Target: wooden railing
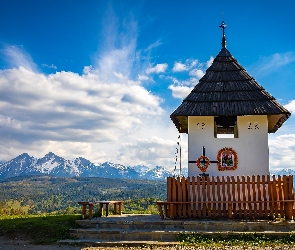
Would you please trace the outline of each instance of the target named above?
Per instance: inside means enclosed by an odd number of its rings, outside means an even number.
[[[239,218],[262,219],[267,219],[277,217],[289,219],[293,219],[294,203],[293,176],[249,176],[213,177],[195,177],[181,178],[167,177],[167,201],[158,203],[162,218],[165,212],[167,217],[174,218]],[[164,213],[161,207],[164,206]]]

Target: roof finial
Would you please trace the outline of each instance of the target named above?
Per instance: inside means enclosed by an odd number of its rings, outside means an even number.
[[[225,48],[226,46],[225,31],[226,26],[227,26],[223,20],[220,26],[219,26],[222,30],[223,34],[222,35],[222,48]]]

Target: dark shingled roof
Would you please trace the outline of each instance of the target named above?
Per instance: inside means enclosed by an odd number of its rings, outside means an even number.
[[[268,133],[274,133],[289,118],[290,112],[282,106],[260,85],[246,71],[232,56],[223,43],[223,47],[213,62],[211,66],[207,69],[206,73],[188,96],[183,101],[181,105],[172,113],[170,117],[176,126],[179,132],[188,133],[188,116],[230,116],[235,115],[239,116],[248,115],[267,115],[268,119]]]

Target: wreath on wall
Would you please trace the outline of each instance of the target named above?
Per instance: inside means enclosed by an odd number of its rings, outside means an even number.
[[[210,162],[209,158],[203,155],[199,157],[196,162],[197,167],[204,173],[208,168],[209,164],[210,166]]]
[[[234,170],[237,169],[238,163],[238,157],[236,152],[231,148],[230,148],[225,147],[218,151],[217,157],[217,161],[218,169],[220,171],[230,170]]]

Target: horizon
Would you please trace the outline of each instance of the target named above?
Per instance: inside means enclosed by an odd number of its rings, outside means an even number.
[[[26,151],[35,157],[40,158],[50,151],[66,159],[82,157],[96,164],[104,162],[118,162],[123,165],[163,166],[170,170],[174,170],[176,149],[179,134],[169,115],[177,108],[204,74],[206,70],[221,48],[222,31],[219,27],[223,19],[227,26],[225,30],[227,48],[242,67],[282,105],[293,114],[275,134],[269,134],[269,169],[295,169],[295,90],[294,85],[295,73],[294,16],[293,9],[295,2],[288,0],[267,3],[250,0],[245,3],[229,0],[222,2],[215,0],[205,2],[199,1],[170,2],[166,1],[99,1],[83,2],[66,0],[61,2],[55,0],[48,2],[29,0],[25,2],[20,0],[13,0],[3,3],[0,12],[0,20],[2,24],[0,28],[0,127],[0,161],[7,161]],[[182,167],[187,166],[187,135],[182,135]]]

